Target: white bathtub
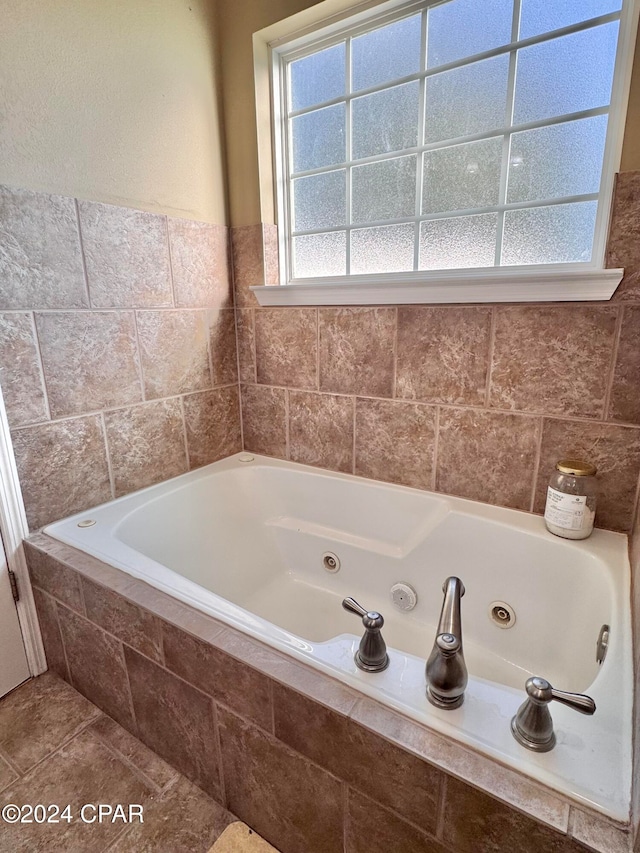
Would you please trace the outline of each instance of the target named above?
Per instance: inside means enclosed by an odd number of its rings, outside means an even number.
[[[49,526],[44,533],[97,557],[339,679],[403,713],[618,820],[629,820],[631,773],[632,652],[629,605],[630,585],[626,536],[598,530],[585,542],[569,542],[549,534],[538,516],[334,473],[243,453]],[[464,649],[470,677],[464,705],[456,711],[437,710],[426,700],[424,666],[433,643],[442,599],[441,585],[450,574],[461,577],[466,588],[462,609]],[[589,693],[597,703],[596,715],[588,718],[553,702],[551,706],[558,742],[554,751],[540,756],[517,745],[508,723],[524,698],[524,683],[531,674],[541,675],[560,689]],[[366,674],[356,669],[353,658],[361,633],[360,621],[340,606],[346,595],[383,614],[391,664],[384,673]],[[390,601],[389,587],[404,580],[418,592],[418,604],[412,612],[402,613]],[[505,601],[517,615],[514,626],[503,630],[490,618],[490,604]],[[596,663],[596,642],[602,624],[611,625],[609,651],[602,667]],[[323,567],[324,552],[337,554],[342,568],[333,575]]]

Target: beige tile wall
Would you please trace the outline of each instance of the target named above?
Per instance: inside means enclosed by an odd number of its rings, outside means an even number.
[[[235,326],[226,227],[0,186],[0,383],[5,399],[29,522],[32,528],[224,457],[241,449]]]
[[[598,464],[602,489],[597,525],[628,532],[637,506],[640,469],[640,171],[619,175],[608,254],[608,266],[625,266],[626,274],[611,302],[577,304],[312,308],[259,308],[249,286],[277,282],[275,226],[232,228],[240,375],[245,448],[256,452],[529,511],[543,512],[547,480],[558,457],[579,454]]]

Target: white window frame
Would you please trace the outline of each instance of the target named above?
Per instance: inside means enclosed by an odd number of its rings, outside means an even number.
[[[612,296],[623,275],[623,269],[605,269],[604,264],[615,175],[619,168],[640,5],[640,0],[624,0],[620,18],[619,40],[609,112],[609,125],[604,154],[603,173],[591,261],[583,263],[533,265],[339,276],[296,280],[291,278],[288,227],[279,227],[280,286],[260,286],[252,288],[261,305],[373,304],[560,301],[607,300]],[[329,15],[337,0],[329,0],[314,7],[317,18],[301,27],[301,14],[253,36],[256,63],[256,95],[260,129],[260,112],[264,112],[265,72],[270,76],[272,176],[275,187],[278,223],[288,223],[288,167],[282,137],[287,112],[280,71],[285,58],[302,56],[335,42],[338,33],[354,35],[424,8],[424,0],[393,0],[352,5],[346,0],[337,14]],[[517,42],[518,46],[538,43],[549,38],[546,34]],[[584,25],[578,24],[555,31],[555,36],[579,31]],[[487,58],[507,51],[504,46],[481,54],[477,58]],[[261,186],[265,187],[265,157],[261,160]],[[609,14],[598,19],[603,23],[612,18]],[[425,76],[423,71],[416,78]]]

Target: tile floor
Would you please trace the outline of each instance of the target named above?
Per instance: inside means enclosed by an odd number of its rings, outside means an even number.
[[[47,673],[21,686],[0,700],[0,808],[8,804],[69,805],[73,820],[56,823],[8,823],[0,819],[0,852],[63,853],[204,853],[235,818],[57,676]],[[92,804],[84,813],[88,819],[97,813],[90,807],[96,804],[141,804],[143,811],[143,823],[124,824],[121,820],[85,823],[78,817],[83,804]]]

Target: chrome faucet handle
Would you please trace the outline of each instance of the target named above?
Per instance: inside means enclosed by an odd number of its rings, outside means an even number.
[[[368,611],[354,599],[350,597],[344,599],[342,603],[344,609],[361,617],[365,631],[360,643],[359,648],[353,657],[358,668],[367,672],[380,672],[386,669],[389,663],[389,657],[387,653],[386,644],[380,631],[384,624],[384,619],[381,614],[376,611]]]
[[[535,676],[528,679],[525,686],[527,698],[511,721],[511,730],[514,737],[520,744],[533,751],[542,752],[550,751],[555,746],[556,740],[551,715],[548,708],[549,703],[554,700],[586,715],[593,715],[597,709],[593,699],[587,695],[572,693],[555,689],[546,679]]]

